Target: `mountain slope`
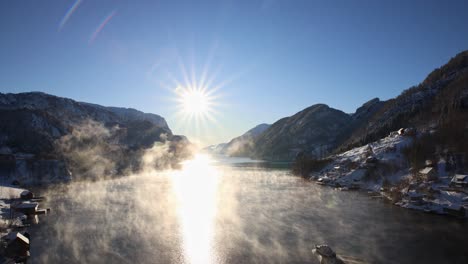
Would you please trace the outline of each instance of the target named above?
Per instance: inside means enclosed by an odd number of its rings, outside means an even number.
[[[266,130],[271,126],[265,123],[258,125],[251,129],[242,135],[233,139],[222,147],[221,153],[231,156],[246,156],[253,151],[254,145],[254,141]]]
[[[347,141],[343,144],[342,149],[349,149],[350,147],[362,145],[386,136],[391,131],[396,130],[402,127],[410,127],[424,128],[430,125],[437,126],[448,122],[452,119],[460,119],[465,123],[468,119],[462,118],[467,116],[468,102],[468,51],[464,51],[453,58],[446,64],[430,73],[426,79],[420,84],[402,92],[398,97],[389,100],[383,103],[378,110],[369,117],[369,121],[362,126],[352,131]]]
[[[204,150],[214,154],[223,155],[242,157],[251,155],[253,151],[254,142],[257,137],[267,129],[271,126],[268,124],[260,124],[249,130],[240,136],[232,139],[227,143],[222,143],[205,147]]]
[[[129,170],[138,170],[141,166],[141,158],[147,150],[152,148],[155,143],[169,144],[165,152],[171,151],[173,155],[182,152],[177,148],[189,143],[185,137],[173,135],[164,118],[154,114],[144,113],[134,109],[111,107],[106,107],[94,104],[79,102],[67,98],[63,98],[38,92],[9,94],[0,94],[0,147],[3,153],[17,157],[23,153],[28,153],[29,157],[33,157],[30,163],[46,160],[56,160],[60,163],[65,162],[67,168],[80,177],[95,177],[101,175],[119,174]],[[31,166],[27,165],[26,171],[31,170]],[[161,157],[165,153],[159,153]]]
[[[32,152],[37,154],[41,152],[50,153],[50,148],[35,147],[29,141],[41,142],[50,146],[53,145],[53,141],[69,133],[75,128],[90,120],[98,122],[109,128],[118,126],[120,131],[119,143],[134,147],[149,147],[155,141],[159,141],[161,133],[172,138],[172,133],[163,117],[152,114],[146,114],[133,109],[110,107],[105,107],[93,104],[78,102],[68,99],[37,92],[30,93],[10,94],[0,94],[0,115],[3,124],[0,130],[1,139],[0,143],[9,146],[16,148],[20,151]],[[20,133],[11,133],[14,131],[20,131]],[[12,120],[17,120],[16,125]]]
[[[460,53],[443,66],[435,70],[420,84],[402,92],[398,97],[385,101],[375,98],[365,103],[352,114],[348,115],[340,111],[321,104],[312,106],[303,110],[292,116],[281,119],[276,122],[253,142],[253,151],[247,155],[257,158],[272,160],[293,160],[299,152],[317,158],[328,154],[341,152],[377,140],[402,127],[413,127],[421,129],[451,125],[458,134],[463,135],[468,127],[468,50]]]
[[[317,156],[329,149],[333,148],[342,137],[344,132],[350,126],[351,120],[351,116],[343,112],[329,107],[323,104],[317,104],[303,110],[290,117],[284,118],[276,122],[263,133],[255,140],[255,149],[253,155],[254,157],[272,160],[289,160],[294,159],[297,154],[301,152],[312,153]]]

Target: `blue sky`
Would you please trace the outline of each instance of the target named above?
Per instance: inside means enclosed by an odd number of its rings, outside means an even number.
[[[187,135],[190,139],[206,144],[222,142],[239,135],[259,123],[271,123],[282,117],[289,116],[314,103],[324,103],[347,112],[352,112],[364,102],[375,97],[386,99],[396,96],[403,90],[422,81],[429,72],[443,64],[459,52],[468,48],[468,1],[268,1],[253,0],[245,1],[109,1],[105,0],[59,1],[0,1],[0,92],[41,91],[78,100],[106,105],[130,107],[164,116],[175,133]],[[199,81],[204,73],[213,80],[207,89],[220,88],[213,92],[214,120],[182,120],[177,113],[180,107],[175,101],[176,80],[183,83],[184,75]]]

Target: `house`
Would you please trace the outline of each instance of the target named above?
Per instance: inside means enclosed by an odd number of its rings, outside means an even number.
[[[464,187],[468,187],[468,175],[456,174],[452,179],[450,183],[450,186],[453,187],[458,187],[462,188]]]
[[[438,178],[437,176],[437,172],[435,168],[431,167],[425,167],[425,168],[420,170],[418,173],[418,175],[422,178],[426,180],[434,180]]]
[[[14,209],[15,211],[20,212],[26,215],[31,215],[35,214],[38,208],[39,204],[34,202],[24,202],[20,204],[15,206]]]
[[[7,246],[5,250],[5,255],[12,258],[15,257],[29,257],[29,252],[30,246],[29,239],[25,236],[22,234],[18,232],[10,232],[6,237],[7,242]]]

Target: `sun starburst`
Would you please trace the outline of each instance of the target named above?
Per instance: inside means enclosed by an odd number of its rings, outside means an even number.
[[[210,51],[208,58],[204,64],[197,64],[195,61],[195,56],[190,55],[190,63],[185,63],[177,50],[168,53],[171,59],[158,59],[151,67],[147,74],[148,78],[161,88],[167,89],[170,93],[170,97],[166,98],[171,102],[171,115],[169,120],[174,131],[189,137],[191,142],[197,145],[202,146],[211,141],[213,134],[227,129],[219,123],[220,118],[226,115],[226,111],[230,106],[230,102],[226,101],[226,92],[223,90],[247,70],[226,74],[219,62],[212,66],[215,51]]]
[[[200,118],[209,115],[212,110],[213,103],[213,99],[204,88],[196,87],[192,87],[177,87],[176,92],[178,96],[179,109],[185,116],[190,117],[195,117]]]

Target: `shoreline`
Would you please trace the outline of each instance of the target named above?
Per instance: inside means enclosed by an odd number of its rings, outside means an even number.
[[[37,209],[44,198],[45,197],[34,197],[33,193],[26,189],[18,186],[8,185],[0,185],[0,208],[1,212],[0,217],[0,237],[1,241],[0,248],[0,263],[8,263],[14,261],[13,263],[26,263],[30,255],[30,237],[28,227],[34,224],[38,224],[39,220],[38,215],[48,213],[50,209]]]
[[[331,162],[318,172],[309,174],[306,178],[313,181],[317,184],[332,187],[343,191],[360,190],[368,192],[387,200],[399,207],[441,215],[449,215],[468,220],[468,188],[454,185],[453,178],[458,174],[450,175],[445,171],[446,161],[441,158],[436,164],[426,164],[426,168],[419,170],[414,170],[409,167],[402,153],[403,149],[411,145],[413,141],[412,137],[392,132],[389,136],[368,144],[331,157]]]
[[[453,213],[445,211],[443,205],[432,205],[428,203],[419,205],[415,204],[408,200],[404,200],[396,201],[392,198],[390,193],[383,191],[377,192],[372,189],[364,189],[344,186],[338,187],[334,185],[321,183],[316,180],[312,179],[307,179],[318,185],[322,186],[326,188],[332,188],[333,190],[342,191],[357,192],[367,196],[371,199],[381,199],[385,203],[391,204],[393,206],[429,214],[437,215],[447,217],[453,217],[461,220],[468,221],[468,213],[462,216],[453,211]]]

